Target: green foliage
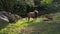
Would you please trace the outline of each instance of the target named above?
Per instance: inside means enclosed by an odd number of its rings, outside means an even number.
[[[42,1],[48,4],[49,4],[54,0],[44,0]]]
[[[24,16],[26,16],[27,12],[28,12],[32,11],[35,7],[39,10],[41,10],[40,13],[40,15],[52,12],[56,12],[55,13],[60,11],[60,0],[0,0],[0,10],[10,11],[10,12]],[[31,19],[29,23],[27,22],[26,18],[23,19],[18,21],[18,22],[14,24],[10,24],[7,26],[5,26],[9,23],[5,24],[7,23],[0,23],[1,24],[0,27],[1,25],[0,30],[0,34],[22,34],[20,31],[21,28],[26,27],[35,27],[39,29],[39,33],[42,34],[60,34],[60,13],[57,13],[54,17],[52,21],[48,21],[46,22],[42,20],[44,19],[39,17],[37,21],[31,21],[34,19]],[[31,33],[33,34],[37,33],[35,32]],[[55,2],[52,2],[53,1]],[[2,26],[2,24],[3,24],[3,25]],[[4,27],[5,27],[5,28],[4,29]],[[2,30],[2,28],[3,28],[3,29]]]
[[[38,9],[41,14],[38,15],[40,15],[52,12],[53,10],[55,12],[60,11],[59,8],[60,7],[59,0],[0,0],[0,10],[4,10],[9,12],[17,14],[25,17],[27,13],[28,12],[33,11],[36,7]],[[41,11],[40,12],[40,10],[41,10]]]
[[[8,26],[3,29],[0,30],[0,34],[22,34],[26,34],[24,33],[25,32],[21,33],[21,30],[19,29],[26,27],[35,27],[39,30],[31,33],[32,34],[39,34],[37,33],[42,34],[60,34],[60,21],[59,16],[60,18],[60,13],[56,13],[55,16],[54,16],[52,21],[43,21],[43,18],[41,17],[37,18],[39,19],[35,21],[31,21],[33,20],[32,17],[29,23],[28,23],[26,19],[27,18],[24,18],[13,24],[13,23],[8,25]],[[26,33],[28,34],[28,32]]]
[[[25,3],[29,5],[30,6],[34,6],[34,0],[25,0]]]

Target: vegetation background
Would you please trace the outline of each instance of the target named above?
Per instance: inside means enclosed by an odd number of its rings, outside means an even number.
[[[2,10],[16,14],[17,14],[23,17],[26,17],[26,14],[29,12],[34,10],[35,9],[39,9],[37,10],[41,13],[38,15],[42,15],[46,13],[57,12],[59,11],[60,3],[59,1],[60,1],[60,0],[4,0],[0,0],[0,10]]]
[[[0,11],[4,11],[14,13],[12,14],[17,14],[23,17],[26,17],[26,14],[29,12],[35,10],[33,9],[38,9],[39,13],[40,18],[39,16],[38,19],[35,21],[33,21],[32,17],[29,23],[28,23],[26,19],[27,18],[23,18],[18,21],[19,22],[13,23],[7,23],[3,22],[5,23],[0,23],[0,34],[56,34],[60,34],[60,0],[0,0]],[[46,14],[47,13],[53,13],[54,14],[53,19],[52,21],[46,21],[48,22],[43,21],[43,17],[45,13]],[[35,30],[37,31],[31,32],[29,29],[29,27],[33,29],[36,28]],[[21,32],[21,29],[23,29],[24,31]],[[29,31],[23,32],[26,30],[27,29]],[[23,28],[26,28],[25,30]],[[26,32],[27,32],[28,33],[26,33]]]

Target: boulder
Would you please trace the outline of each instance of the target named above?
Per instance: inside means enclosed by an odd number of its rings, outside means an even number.
[[[5,15],[0,15],[0,22],[9,22],[8,17],[4,16]]]
[[[21,17],[19,15],[10,13],[11,12],[1,11],[0,12],[0,19],[1,19],[10,23],[12,23],[18,21]]]

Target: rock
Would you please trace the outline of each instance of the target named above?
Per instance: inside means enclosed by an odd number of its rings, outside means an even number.
[[[5,22],[3,21],[8,22],[9,22],[8,17],[4,16],[5,15],[0,15],[0,22]]]
[[[21,20],[21,16],[20,16],[16,14],[15,15],[15,22],[19,20],[20,18]]]
[[[11,23],[14,22],[18,21],[20,18],[20,16],[16,14],[13,14],[9,12],[4,11],[0,11],[0,19],[2,19],[6,21]]]
[[[0,15],[3,15],[7,17],[7,19],[4,19],[4,20],[7,20],[8,21],[9,20],[9,21],[11,23],[11,22],[14,22],[15,19],[14,19],[14,15],[12,13],[9,12],[3,11],[0,12]],[[7,20],[7,19],[9,19]],[[3,19],[3,18],[2,18]]]

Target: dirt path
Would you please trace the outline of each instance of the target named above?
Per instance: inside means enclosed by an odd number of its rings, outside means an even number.
[[[22,28],[21,31],[20,29],[21,33],[26,34],[39,34],[40,32],[38,28],[34,27],[24,27],[26,28]]]

